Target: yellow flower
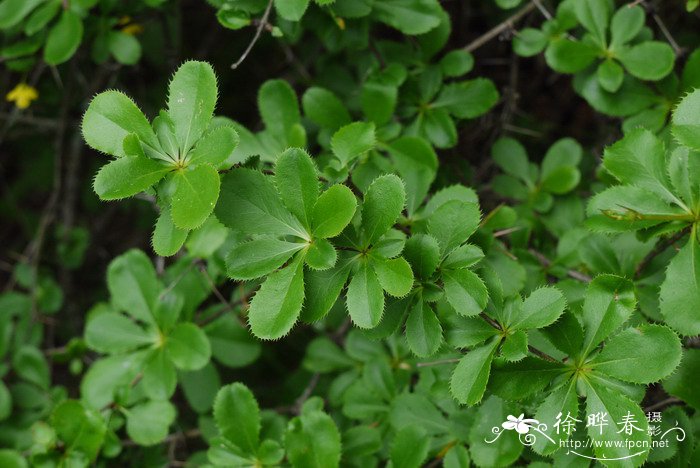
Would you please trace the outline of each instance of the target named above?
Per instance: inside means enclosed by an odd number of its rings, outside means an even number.
[[[343,18],[341,17],[335,17],[335,21],[337,25],[341,30],[345,30],[346,26],[346,24]]]
[[[142,33],[144,29],[142,25],[139,23],[132,22],[132,18],[129,16],[122,16],[117,23],[118,26],[121,26],[121,31],[126,34],[134,36]]]
[[[135,35],[142,33],[144,29],[142,25],[138,23],[134,23],[124,26],[121,30],[122,32],[126,34],[134,36]]]
[[[38,98],[38,93],[35,88],[25,83],[18,83],[6,96],[6,100],[10,102],[14,101],[16,106],[21,109],[25,109],[30,106],[31,102]]]

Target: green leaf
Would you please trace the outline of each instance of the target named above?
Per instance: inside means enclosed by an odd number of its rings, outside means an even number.
[[[29,466],[27,462],[20,452],[10,449],[0,449],[0,464],[5,467],[10,468],[26,468]]]
[[[626,74],[620,89],[615,93],[610,93],[602,88],[592,70],[586,71],[574,75],[574,88],[578,94],[585,98],[588,103],[597,111],[611,116],[624,117],[639,113],[655,104],[658,95],[640,81]],[[635,95],[635,99],[627,99],[631,95]]]
[[[669,188],[669,182],[666,169],[665,150],[663,143],[652,133],[647,130],[639,128],[627,134],[624,138],[605,150],[603,163],[604,167],[623,183],[635,185],[650,191],[669,201],[677,200]]]
[[[470,350],[459,362],[453,371],[450,383],[450,389],[454,398],[461,404],[474,405],[480,402],[484,394],[489,377],[491,368],[491,363],[499,343],[499,339],[493,339],[489,343]]]
[[[607,189],[591,198],[587,207],[588,218],[586,222],[589,227],[596,231],[609,232],[617,232],[630,231],[647,228],[664,222],[664,218],[672,219],[689,215],[683,209],[672,206],[667,201],[650,191],[634,186],[614,186]]]
[[[4,382],[0,380],[0,421],[4,421],[10,416],[12,412],[13,404],[12,395]]]
[[[523,28],[513,39],[513,49],[518,56],[529,57],[537,55],[544,50],[548,43],[548,38],[543,32],[538,29],[532,28]]]
[[[616,466],[635,467],[642,465],[648,454],[650,437],[647,433],[648,427],[646,416],[639,406],[625,396],[602,385],[594,380],[586,380],[587,391],[586,408],[587,414],[605,413],[609,424],[598,427],[592,425],[588,427],[588,436],[595,442],[602,442],[594,447],[595,454],[598,458],[619,459],[627,456],[625,461],[620,461]],[[624,431],[622,422],[625,417],[629,417],[633,420],[632,425],[640,430],[630,427],[632,433],[628,434]],[[637,444],[628,449],[626,443]],[[640,452],[642,454],[635,456],[630,456]],[[646,443],[647,449],[643,448]]]
[[[383,313],[384,305],[384,294],[380,283],[374,271],[366,261],[362,261],[358,270],[352,277],[349,284],[346,295],[347,307],[350,317],[355,325],[361,328],[372,328],[379,324]]]
[[[673,113],[672,124],[672,132],[676,139],[683,145],[695,151],[700,151],[700,120],[697,115],[700,110],[700,90],[695,90],[684,97],[678,105]]]
[[[474,418],[474,422],[469,429],[468,438],[472,460],[477,467],[509,466],[517,461],[525,446],[520,442],[517,431],[505,431],[498,439],[494,441],[493,427],[499,427],[507,420],[507,416],[518,414],[519,407],[491,395],[478,409]]]
[[[219,169],[236,148],[239,142],[239,137],[234,127],[227,125],[222,125],[211,130],[204,134],[202,138],[198,140],[188,160],[193,164],[208,164]]]
[[[113,260],[108,267],[107,276],[107,283],[112,302],[121,310],[139,320],[149,323],[153,322],[152,312],[155,307],[161,287],[157,278],[155,270],[149,258],[141,250],[131,250]]]
[[[558,321],[546,328],[540,330],[549,341],[558,349],[569,356],[576,357],[581,350],[583,343],[583,330],[577,318],[573,313],[567,312],[562,315]]]
[[[274,4],[277,12],[283,19],[290,21],[299,21],[303,16],[309,4],[309,0],[275,0]]]
[[[580,0],[574,3],[574,10],[577,18],[582,25],[595,36],[600,44],[606,44],[606,36],[610,14],[609,3],[605,0]]]
[[[125,65],[135,65],[141,59],[141,46],[138,40],[132,35],[119,31],[110,31],[107,37],[108,46],[111,53],[118,62]]]
[[[438,241],[433,236],[425,234],[415,234],[408,239],[403,252],[403,256],[408,260],[417,276],[422,279],[428,279],[435,271],[440,261],[440,254]]]
[[[626,8],[620,8],[613,16],[611,23],[611,47],[616,48],[632,40],[641,30],[645,22],[645,13],[643,8],[639,5],[631,6],[627,5]]]
[[[362,221],[363,243],[365,247],[373,244],[381,238],[394,224],[404,208],[406,195],[402,180],[397,176],[391,174],[378,177],[371,183],[364,197],[362,208]]]
[[[268,274],[280,267],[298,251],[304,248],[304,244],[289,242],[269,237],[263,237],[241,243],[235,246],[226,257],[227,272],[230,277],[239,280],[249,280],[259,278]]]
[[[585,331],[583,346],[583,356],[587,355],[589,351],[625,323],[635,309],[636,302],[633,283],[627,279],[611,275],[601,275],[592,280],[587,289],[581,317]]]
[[[124,139],[131,134],[135,134],[142,144],[155,148],[159,147],[158,141],[147,119],[131,99],[119,91],[107,91],[97,95],[91,102],[82,120],[82,131],[84,139],[89,146],[99,151],[119,157],[126,156],[124,148]]]
[[[166,400],[170,399],[175,391],[177,384],[177,376],[175,367],[164,349],[160,348],[153,351],[150,358],[145,364],[143,371],[142,383],[145,394],[150,398],[157,400]]]
[[[12,367],[17,376],[21,379],[34,384],[44,390],[48,390],[50,385],[50,370],[46,359],[41,351],[32,345],[26,344],[20,346],[12,355]]]
[[[555,71],[561,73],[576,73],[588,67],[595,59],[598,53],[596,49],[589,44],[579,41],[573,41],[566,38],[559,38],[553,40],[547,48],[545,52],[545,58],[548,65]]]
[[[296,94],[289,84],[283,80],[267,80],[260,88],[258,92],[258,107],[263,121],[266,127],[279,139],[286,142],[288,134],[300,121],[300,114]]]
[[[594,370],[604,373],[612,377],[628,382],[646,384],[658,381],[672,373],[681,361],[681,342],[674,332],[665,326],[657,325],[642,325],[636,328],[627,328],[607,341],[601,353],[596,356],[590,363]]]
[[[443,271],[443,281],[446,299],[457,313],[466,317],[476,315],[483,311],[487,304],[488,300],[488,292],[482,280],[474,273],[466,269],[450,271]]]
[[[413,35],[423,34],[437,27],[440,23],[440,5],[434,0],[387,0],[373,4],[373,17],[377,20],[383,22],[405,34]]]
[[[422,131],[432,144],[439,148],[449,148],[454,146],[457,142],[457,129],[454,121],[449,112],[445,108],[439,109],[430,109],[419,115],[416,125],[420,128],[422,124]]]
[[[213,211],[219,195],[220,183],[219,174],[215,168],[207,164],[203,164],[195,167],[183,169],[176,171],[173,176],[175,187],[172,199],[171,216],[175,225],[181,229],[192,230],[202,225]]]
[[[303,238],[307,237],[304,229],[300,222],[284,207],[270,177],[264,175],[259,171],[243,168],[236,168],[227,173],[223,178],[219,200],[215,209],[215,214],[219,220],[231,229],[251,235],[261,235],[278,236],[293,235]]]
[[[407,210],[410,216],[423,201],[427,194],[430,186],[434,180],[437,172],[438,161],[435,153],[431,146],[422,138],[408,136],[404,136],[393,141],[386,147],[398,172],[405,184],[407,195]]]
[[[348,225],[355,213],[357,206],[357,201],[355,196],[349,188],[343,185],[334,185],[321,194],[313,208],[311,223],[313,235],[319,238],[331,238],[340,234],[344,228]]]
[[[388,395],[392,398],[391,404],[390,423],[396,429],[400,429],[404,427],[420,427],[431,435],[443,434],[448,423],[445,416],[426,396],[420,393],[402,393],[394,397],[392,391],[392,395]]]
[[[396,297],[403,297],[411,291],[413,284],[413,273],[409,264],[403,257],[392,259],[372,258],[370,263],[383,289],[389,294]]]
[[[331,243],[325,239],[316,239],[313,243],[309,244],[304,257],[305,263],[311,268],[317,270],[326,270],[331,268],[335,265],[338,256],[337,252]]]
[[[348,368],[352,367],[356,362],[346,354],[331,339],[324,336],[319,336],[309,343],[307,347],[303,363],[304,368],[313,372],[326,373]]]
[[[342,101],[333,93],[325,88],[315,87],[311,87],[307,89],[302,98],[302,106],[306,117],[319,126],[330,131],[335,131],[341,127],[350,123],[352,119],[348,111]]]
[[[174,225],[169,207],[163,207],[157,221],[153,232],[152,241],[153,248],[156,254],[164,257],[175,255],[181,248],[188,236],[189,231],[181,229]]]
[[[542,287],[532,292],[528,298],[524,300],[519,314],[513,318],[509,325],[509,329],[532,329],[545,327],[555,322],[563,313],[566,306],[566,301],[561,291],[554,287]]]
[[[190,323],[180,323],[169,333],[165,339],[165,349],[168,355],[176,367],[183,370],[196,370],[201,368],[207,364],[211,356],[211,347],[206,335],[197,325]]]
[[[314,322],[325,316],[336,302],[341,291],[347,280],[350,270],[350,268],[346,260],[342,257],[337,261],[335,267],[330,269],[321,271],[317,270],[311,270],[307,272],[305,276],[306,282],[306,295],[304,307],[301,317],[306,322]]]
[[[66,400],[56,406],[51,414],[51,423],[61,441],[65,444],[65,448],[68,453],[75,451],[83,453],[89,460],[95,460],[103,444],[107,428],[102,416],[98,413],[83,406],[78,400]]]
[[[456,77],[461,76],[469,72],[473,67],[474,63],[474,59],[471,53],[465,50],[453,50],[444,55],[440,61],[440,65],[443,75],[447,77]]]
[[[618,56],[620,60],[630,74],[640,79],[656,81],[661,79],[673,71],[673,65],[675,58],[672,47],[665,42],[649,41],[624,49],[619,52]]]
[[[261,350],[261,345],[237,319],[231,314],[226,314],[203,327],[210,342],[213,356],[218,362],[227,367],[236,368],[247,366],[253,362],[259,357]]]
[[[561,375],[566,372],[566,368],[560,363],[555,363],[528,356],[517,362],[510,363],[506,361],[495,360],[489,382],[489,390],[495,394],[507,400],[521,400],[529,397],[541,391]]]
[[[465,242],[476,230],[479,225],[481,216],[478,205],[474,203],[463,202],[458,200],[451,200],[441,206],[432,213],[428,221],[428,233],[435,237],[440,245],[443,258],[457,247]]]
[[[504,340],[500,349],[500,356],[507,361],[514,362],[522,360],[528,353],[528,336],[526,332],[522,330],[515,330],[507,335]]]
[[[153,336],[151,336],[132,320],[119,313],[115,313],[107,312],[91,317],[86,326],[85,333],[85,339],[88,346],[92,349],[96,351],[108,354],[116,354],[129,351],[153,342]]]
[[[569,415],[575,418],[579,416],[579,408],[578,395],[576,389],[576,379],[572,379],[549,394],[539,406],[533,418],[547,424],[547,429],[542,430],[545,434],[556,442],[554,444],[544,436],[539,436],[535,439],[535,443],[532,447],[535,452],[542,455],[549,455],[559,449],[561,443],[569,439],[569,434],[560,428],[554,427],[554,423],[558,416],[563,420]]]
[[[8,29],[16,25],[21,21],[40,4],[43,3],[43,0],[6,0],[0,3],[0,30]]]
[[[418,295],[418,299],[408,315],[405,332],[408,345],[410,350],[419,357],[427,357],[433,355],[439,348],[442,343],[442,328],[440,322],[429,304],[423,301],[422,297]]]
[[[331,148],[335,156],[339,159],[344,167],[368,151],[374,148],[376,143],[375,130],[375,125],[371,122],[354,122],[344,126],[335,132],[331,139]]]
[[[426,437],[427,435],[424,429],[418,426],[406,426],[397,432],[391,447],[390,458],[393,467],[412,468],[420,468],[427,457],[430,446],[430,438]]]
[[[398,95],[398,89],[397,85],[383,83],[376,80],[369,80],[362,86],[361,97],[361,103],[363,112],[366,118],[372,121],[378,125],[388,123],[391,119],[395,109]]]
[[[217,394],[214,404],[214,417],[221,435],[246,453],[251,454],[256,452],[260,443],[259,436],[261,427],[260,422],[260,410],[253,394],[246,386],[240,383],[233,383],[221,388]]]
[[[498,331],[479,317],[465,317],[453,315],[448,321],[449,326],[446,330],[446,340],[448,344],[456,348],[465,348],[477,345],[498,334]],[[438,307],[441,308],[442,302],[438,302]]]
[[[663,381],[663,387],[668,393],[681,399],[696,410],[700,409],[700,395],[697,391],[697,376],[700,375],[700,349],[688,348],[683,351],[683,356],[679,367],[669,376]]]
[[[666,277],[660,287],[659,296],[660,303],[659,308],[667,324],[683,335],[693,336],[700,333],[700,246],[695,238],[690,238],[684,247],[671,260],[666,271]]]
[[[169,85],[168,104],[168,113],[173,121],[176,138],[182,155],[186,155],[207,130],[215,108],[218,92],[216,76],[211,66],[207,62],[187,61],[177,69]]]
[[[494,84],[491,80],[484,78],[479,78],[445,85],[436,99],[431,105],[432,108],[445,108],[454,116],[461,119],[468,119],[477,117],[484,114],[488,111],[495,105],[499,98],[499,94]]]
[[[84,376],[80,384],[81,399],[88,405],[94,409],[100,409],[114,402],[117,388],[130,386],[137,374],[143,370],[144,359],[149,354],[146,350],[123,355],[116,355],[106,358],[100,359],[92,364]]]
[[[145,446],[154,445],[162,441],[168,434],[169,427],[175,421],[176,415],[175,407],[168,401],[164,401],[152,400],[135,406],[129,409],[127,413],[126,429],[127,433],[132,440],[138,444]]]
[[[342,446],[343,456],[354,458],[373,454],[380,450],[382,446],[382,440],[380,432],[378,428],[364,425],[366,426],[357,426],[351,427],[345,431],[342,436]]]
[[[44,2],[40,0],[38,3],[43,3],[30,14],[24,23],[24,32],[29,36],[33,35],[37,32],[46,28],[46,25],[58,14],[61,9],[61,3],[57,1]],[[38,2],[24,1],[22,7],[27,7]],[[7,12],[0,13],[0,17],[6,18],[10,16]],[[22,8],[18,8],[14,13],[21,12]],[[5,2],[6,5],[13,2]],[[4,28],[0,25],[0,29]]]
[[[306,152],[297,148],[290,148],[282,153],[277,160],[275,167],[275,183],[283,201],[288,210],[301,220],[306,227],[310,225],[313,209],[319,197],[319,184],[314,163]]]
[[[179,380],[186,398],[190,406],[199,414],[207,413],[211,410],[218,392],[221,387],[221,380],[218,372],[216,368],[212,363],[208,363],[205,367],[197,371],[180,373]]]
[[[83,34],[83,24],[81,18],[74,12],[68,9],[65,9],[57,23],[51,28],[47,37],[44,49],[44,61],[50,65],[58,65],[67,61],[74,55],[81,42]]]
[[[252,300],[249,310],[249,321],[251,330],[256,337],[263,339],[277,339],[287,334],[291,329],[298,319],[304,298],[304,278],[302,261],[299,256],[289,266],[269,275]]]
[[[670,73],[673,69],[675,57],[673,50],[670,45],[664,42],[652,41],[648,41],[631,47],[622,49],[618,54],[619,59],[630,74],[642,80],[660,80]]]
[[[103,166],[98,173],[93,183],[93,187],[98,196],[104,200],[117,200],[133,196],[148,189],[163,178],[169,172],[171,168],[161,162],[141,156],[126,156],[114,160]]]
[[[321,411],[314,410],[310,411],[303,411],[301,415],[291,420],[287,426],[285,437],[285,444],[287,451],[287,456],[293,467],[298,468],[332,468],[339,465],[341,454],[341,439],[340,434],[332,418]]]
[[[506,173],[522,181],[531,188],[535,183],[535,179],[531,174],[531,168],[526,150],[521,143],[514,139],[509,137],[501,137],[495,141],[491,149],[492,158],[497,165]]]
[[[624,77],[624,70],[615,60],[608,58],[599,64],[597,71],[597,78],[602,88],[609,92],[613,93],[617,92],[622,84]]]
[[[444,468],[470,468],[470,460],[469,453],[465,446],[461,445],[456,445],[451,448],[448,451],[445,455],[443,463]]]

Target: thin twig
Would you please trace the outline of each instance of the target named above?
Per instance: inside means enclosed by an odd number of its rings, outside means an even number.
[[[500,237],[507,235],[511,233],[519,231],[523,229],[523,227],[519,226],[509,228],[500,230],[493,233],[493,236],[497,238]]]
[[[416,363],[416,367],[420,368],[421,367],[426,367],[440,365],[445,364],[456,363],[460,361],[460,358],[452,358],[450,359],[446,359],[434,361]]]
[[[488,42],[506,30],[514,28],[515,24],[516,23],[537,7],[535,1],[532,1],[519,10],[513,15],[511,16],[464,47],[465,51],[472,52]]]
[[[682,55],[682,49],[675,40],[666,26],[658,14],[652,12],[652,17],[658,26],[664,36],[674,50],[675,55],[678,56]]]
[[[543,254],[531,248],[529,251],[539,262],[544,268],[549,268],[552,264],[551,260],[550,260]],[[572,278],[584,282],[589,282],[593,280],[590,276],[576,270],[568,269],[567,271],[567,275]]]
[[[531,345],[528,345],[528,350],[532,353],[545,360],[552,362],[559,362],[558,360],[546,353],[542,351]]]
[[[651,262],[653,259],[678,241],[687,234],[689,228],[687,228],[680,231],[660,242],[656,244],[654,248],[647,254],[637,266],[635,270],[634,276],[635,280],[639,278],[641,274]]]
[[[684,404],[683,401],[675,397],[670,397],[651,405],[644,408],[644,412],[648,412],[657,410],[665,408],[672,405],[679,404]]]
[[[231,69],[235,69],[245,60],[260,37],[262,31],[268,23],[268,19],[271,11],[273,0],[269,0],[268,4],[262,17],[259,23],[254,36],[251,42],[237,61],[231,65]]]
[[[540,0],[532,0],[533,2],[544,17],[548,20],[554,19],[552,15],[547,9],[541,2]]]
[[[312,376],[309,382],[300,396],[296,399],[294,404],[292,408],[292,412],[296,414],[300,414],[303,404],[308,400],[318,383],[320,376],[321,375],[317,372],[312,375]]]

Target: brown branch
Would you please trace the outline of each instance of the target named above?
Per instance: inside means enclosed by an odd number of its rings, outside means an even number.
[[[682,238],[688,232],[689,228],[679,231],[672,236],[667,238],[663,241],[656,244],[654,248],[645,256],[635,269],[634,278],[638,279],[643,272],[653,260],[653,259]]]
[[[529,251],[539,262],[544,268],[548,268],[552,266],[552,262],[543,254],[531,248]],[[567,275],[572,278],[584,282],[590,282],[593,280],[590,276],[576,270],[568,269],[567,271]]]
[[[644,412],[648,412],[663,409],[669,406],[679,404],[685,404],[684,400],[674,397],[670,397],[658,402],[644,408]]]
[[[234,70],[246,59],[249,54],[260,37],[262,31],[268,24],[268,20],[271,10],[273,0],[269,0],[268,4],[262,17],[257,27],[255,34],[253,38],[243,53],[237,61],[231,65],[231,69]]]
[[[532,1],[519,10],[513,15],[508,18],[467,45],[463,49],[469,52],[472,52],[488,42],[506,30],[514,28],[515,24],[537,7],[536,1]]]

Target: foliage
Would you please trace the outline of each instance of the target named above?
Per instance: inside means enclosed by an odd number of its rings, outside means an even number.
[[[0,210],[10,253],[0,266],[11,273],[0,297],[0,465],[9,467],[160,466],[291,467],[552,466],[693,466],[700,463],[698,386],[700,315],[700,54],[690,1],[674,6],[595,0],[471,2],[468,8],[435,0],[209,0],[205,2],[82,0],[0,0],[0,49],[7,104],[0,141],[21,156],[4,164],[25,169],[9,182]],[[42,211],[23,209],[29,195],[46,204]],[[231,49],[243,51],[231,69]],[[678,31],[665,26],[666,16],[674,18]],[[651,447],[662,433],[668,444]]]

